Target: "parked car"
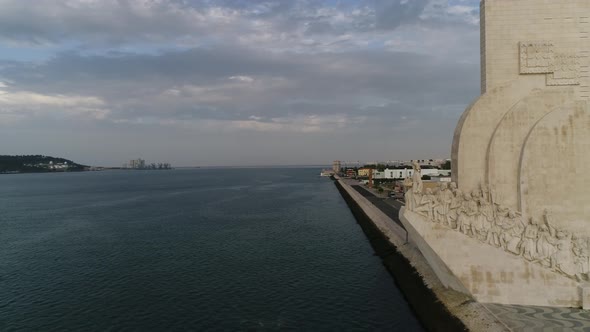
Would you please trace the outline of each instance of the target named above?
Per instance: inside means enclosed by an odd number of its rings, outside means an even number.
[[[394,191],[391,191],[389,194],[389,196],[390,198],[401,199],[403,198],[403,193]]]

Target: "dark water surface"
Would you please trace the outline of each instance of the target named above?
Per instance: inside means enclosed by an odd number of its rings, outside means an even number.
[[[145,330],[374,330],[422,330],[390,276],[372,249],[331,180],[318,177],[319,169],[284,169],[209,169],[158,171],[113,171],[80,173],[0,175],[0,330]]]

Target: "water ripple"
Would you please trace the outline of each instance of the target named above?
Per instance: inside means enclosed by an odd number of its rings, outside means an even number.
[[[124,172],[84,173],[73,176],[29,175],[0,177],[1,216],[0,221],[0,330],[62,331],[69,330],[99,331],[204,330],[241,330],[264,331],[287,330],[421,330],[420,326],[369,244],[330,180],[317,177],[316,169],[219,169],[163,172]]]

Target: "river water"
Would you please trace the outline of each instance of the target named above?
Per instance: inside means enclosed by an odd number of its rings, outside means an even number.
[[[75,173],[0,175],[0,330],[62,331],[67,330],[305,330],[309,331],[390,330],[417,331],[422,329],[392,279],[373,252],[367,240],[332,182],[318,176],[319,168],[246,168],[242,169],[203,169],[160,171],[112,171]]]

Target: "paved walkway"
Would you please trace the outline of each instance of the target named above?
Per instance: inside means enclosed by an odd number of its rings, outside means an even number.
[[[565,308],[526,306],[494,304],[482,304],[508,328],[513,331],[533,332],[558,331],[586,331],[590,332],[590,311],[573,308]],[[399,219],[399,209],[404,205],[400,201],[390,198],[379,197],[368,189],[360,185],[355,181],[345,180],[350,186],[366,198],[384,213],[403,228],[404,227]]]
[[[366,198],[384,213],[401,227],[405,230],[405,228],[399,219],[399,210],[402,204],[393,199],[377,197],[377,196],[361,186],[362,185],[352,185],[350,186]],[[394,201],[401,205],[397,206],[398,207],[387,201]]]
[[[581,309],[569,308],[541,307],[512,305],[490,304],[484,304],[495,316],[509,327],[513,331],[537,332],[554,331],[590,331],[590,311],[586,311]]]

